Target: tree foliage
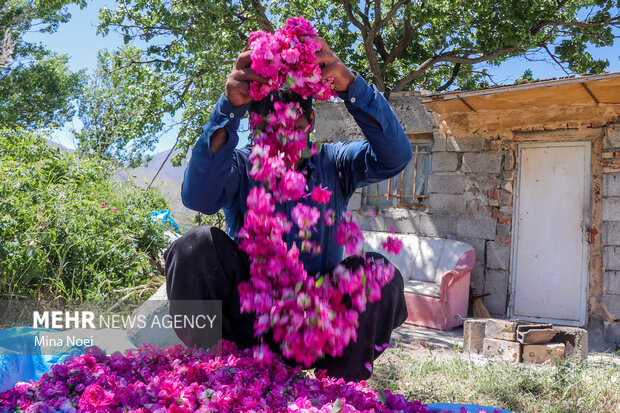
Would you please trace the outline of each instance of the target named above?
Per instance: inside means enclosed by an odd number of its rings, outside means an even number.
[[[61,23],[68,21],[70,16],[63,7],[72,2],[68,0],[41,1],[29,0],[0,0],[0,32],[3,36],[2,59],[5,64],[0,64],[0,126],[14,127],[18,126],[34,128],[40,125],[62,125],[73,116],[74,112],[72,101],[78,97],[84,80],[84,72],[71,73],[67,65],[68,57],[53,53],[39,45],[24,41],[23,36],[29,31],[54,32]],[[86,3],[79,1],[82,6]]]
[[[613,44],[619,25],[618,1],[609,0],[526,0],[504,1],[476,0],[368,0],[355,2],[350,0],[284,1],[235,0],[230,2],[185,0],[122,0],[117,8],[102,10],[99,30],[104,34],[113,29],[122,33],[127,41],[139,39],[149,42],[144,61],[176,77],[176,86],[170,95],[175,108],[184,108],[184,113],[180,141],[182,149],[187,149],[196,139],[199,126],[205,123],[213,104],[221,92],[225,79],[240,49],[247,44],[247,37],[252,30],[273,31],[274,27],[281,26],[286,18],[300,14],[311,21],[341,59],[383,91],[399,91],[422,87],[429,90],[440,90],[450,87],[472,88],[486,85],[486,72],[478,67],[483,63],[498,64],[509,58],[542,51],[568,71],[597,73],[609,66],[607,61],[594,59],[586,50],[587,45],[608,46]]]
[[[79,131],[74,131],[78,144],[78,150],[83,154],[92,154],[126,164],[131,167],[136,167],[149,158],[144,153],[153,150],[162,129],[166,126],[163,115],[174,110],[172,105],[168,101],[168,93],[174,80],[161,71],[154,70],[149,64],[136,64],[142,60],[143,52],[132,46],[126,46],[115,52],[100,51],[98,58],[98,66],[80,100],[79,115],[84,127]]]

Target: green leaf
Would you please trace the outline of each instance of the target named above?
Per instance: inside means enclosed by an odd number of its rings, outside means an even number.
[[[337,413],[341,411],[342,407],[342,399],[336,399],[332,406],[331,413]]]
[[[301,289],[302,285],[302,282],[298,282],[295,286],[295,294],[298,294]]]
[[[386,404],[387,398],[385,391],[381,389],[381,390],[378,391],[378,401],[383,404]]]
[[[315,285],[315,287],[318,288],[322,286],[325,280],[325,276],[321,276],[316,280]]]

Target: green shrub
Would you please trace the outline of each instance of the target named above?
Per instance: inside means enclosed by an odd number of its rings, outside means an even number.
[[[158,275],[154,265],[167,243],[163,235],[165,227],[149,220],[148,212],[168,207],[157,190],[145,190],[129,184],[113,181],[113,164],[94,158],[81,159],[74,155],[48,145],[41,134],[21,130],[13,131],[0,129],[0,298],[4,299],[17,296],[48,299],[61,298],[71,300],[113,298],[113,290],[148,282]]]

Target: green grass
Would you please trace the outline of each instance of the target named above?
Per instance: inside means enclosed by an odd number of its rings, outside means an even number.
[[[402,394],[410,400],[416,399],[428,404],[437,402],[475,404],[497,407],[516,412],[574,413],[581,412],[620,412],[620,358],[615,356],[603,361],[600,357],[585,361],[558,361],[557,366],[540,366],[528,364],[515,364],[478,359],[456,352],[446,357],[445,351],[428,351],[420,356],[421,350],[412,351],[401,346],[387,351],[376,361],[373,377],[367,382],[375,389],[386,389]]]

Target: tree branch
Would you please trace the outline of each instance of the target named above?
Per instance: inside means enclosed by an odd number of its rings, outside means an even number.
[[[436,91],[442,91],[446,89],[451,85],[452,85],[456,78],[459,72],[461,67],[461,63],[456,63],[453,68],[451,76],[449,80],[443,85],[436,89]]]
[[[271,23],[267,17],[263,6],[259,0],[252,0],[251,2],[254,8],[262,19],[262,22],[259,21],[259,23],[265,30],[266,31],[270,33],[274,33],[275,31]]]
[[[405,32],[403,37],[394,48],[390,52],[388,56],[384,61],[384,65],[387,65],[393,62],[396,58],[402,54],[402,53],[411,42],[413,38],[419,29],[422,25],[422,23],[417,24],[415,27],[411,25],[411,23],[407,18],[405,21]]]
[[[570,75],[566,69],[562,66],[561,62],[557,59],[555,55],[553,55],[546,45],[542,45],[542,46],[546,51],[548,54],[554,61],[564,72],[566,75]]]
[[[367,34],[367,29],[353,14],[351,7],[348,0],[337,0],[338,2],[342,4],[349,19],[353,25],[357,27],[361,31],[363,36],[366,32]]]

